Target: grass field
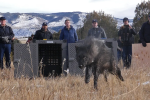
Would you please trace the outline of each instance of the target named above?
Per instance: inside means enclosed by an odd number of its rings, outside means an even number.
[[[122,76],[124,77],[125,81],[123,82],[119,81],[115,76],[109,75],[108,78],[108,82],[105,82],[103,75],[102,74],[99,78],[98,85],[98,91],[94,90],[93,85],[93,75],[89,84],[85,84],[84,81],[84,77],[76,76],[71,76],[69,75],[66,77],[63,76],[58,78],[52,78],[46,79],[41,77],[41,78],[34,79],[30,80],[28,78],[24,78],[16,79],[13,76],[13,67],[11,70],[5,69],[1,71],[0,72],[0,100],[150,100],[150,67],[140,67],[132,66],[130,69],[126,70],[127,69],[122,69]]]

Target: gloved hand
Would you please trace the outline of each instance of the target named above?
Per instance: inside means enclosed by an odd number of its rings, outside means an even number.
[[[145,41],[141,41],[144,48],[145,47],[147,46]]]
[[[6,43],[9,43],[9,41],[8,37],[2,37],[2,41]]]

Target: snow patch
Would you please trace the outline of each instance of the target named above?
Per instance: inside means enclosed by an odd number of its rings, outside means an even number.
[[[12,20],[13,27],[27,27],[25,26],[30,27],[31,27],[36,25],[40,23],[39,22],[37,18],[29,15],[23,14],[18,16],[20,17],[19,18],[13,21]]]
[[[75,29],[80,28],[78,26],[82,27],[84,25],[83,21],[85,18],[87,14],[86,13],[82,13],[78,14],[79,16],[79,21],[76,23],[74,23],[71,19],[72,18],[67,17],[63,17],[62,19],[57,22],[51,22],[47,25],[52,28],[55,27],[61,26],[65,26],[64,22],[65,22],[66,19],[70,19],[71,26],[72,25]],[[56,16],[55,15],[55,17],[56,17]]]
[[[58,18],[58,16],[53,17],[56,18]]]
[[[23,19],[14,25],[12,26],[17,27],[27,27],[25,26],[31,27],[35,26],[40,23],[39,22],[36,18],[34,18],[30,20],[23,20]]]
[[[83,13],[79,14],[79,21],[75,24],[78,26],[83,27],[84,23],[83,22],[87,14],[86,13]]]
[[[145,85],[150,84],[150,81],[149,81],[142,83],[142,85]]]
[[[45,15],[48,16],[52,16],[50,15]]]
[[[50,22],[48,25],[48,27],[53,27],[64,26],[64,23],[66,19],[71,19],[68,17],[63,17],[62,19],[57,22]],[[72,21],[70,21],[71,23],[72,25]]]

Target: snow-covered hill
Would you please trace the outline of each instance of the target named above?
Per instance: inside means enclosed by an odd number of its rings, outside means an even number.
[[[83,26],[83,21],[85,18],[87,14],[88,13],[80,12],[64,12],[60,13],[0,13],[0,16],[5,16],[7,20],[7,24],[11,26],[12,27],[16,37],[27,37],[36,32],[36,30],[40,29],[43,22],[47,22],[48,23],[48,27],[51,32],[57,32],[64,27],[64,22],[67,18],[71,20],[71,24],[75,29],[79,28]],[[115,18],[118,22],[118,29],[122,24],[122,19],[116,18]],[[131,25],[133,21],[133,20],[131,18],[130,23]]]

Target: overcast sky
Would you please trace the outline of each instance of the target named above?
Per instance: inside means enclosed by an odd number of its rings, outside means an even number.
[[[92,12],[93,10],[97,11],[101,11],[101,10],[108,14],[110,14],[115,17],[120,18],[126,17],[131,18],[133,18],[135,14],[134,11],[136,7],[137,4],[142,2],[144,0],[1,0],[0,3],[0,12],[8,12],[12,13],[16,12],[25,13],[32,13],[30,12],[38,13],[48,13],[65,12],[71,12],[75,11],[86,12]],[[145,0],[147,1],[149,0]]]

